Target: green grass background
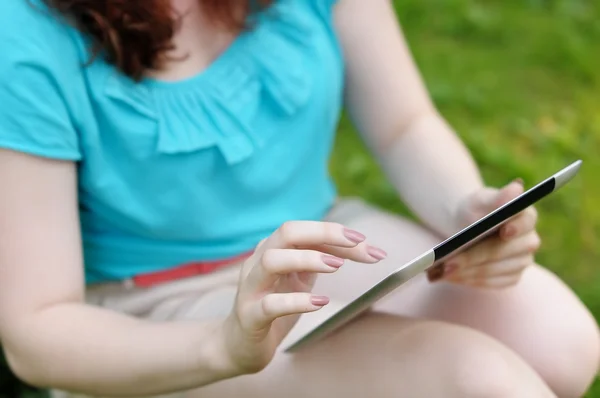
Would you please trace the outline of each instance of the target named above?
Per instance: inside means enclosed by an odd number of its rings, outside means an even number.
[[[432,95],[439,108],[472,150],[489,185],[502,185],[516,177],[523,177],[529,186],[576,159],[581,158],[585,164],[579,177],[558,194],[544,200],[538,207],[540,214],[539,229],[544,242],[538,260],[557,273],[571,286],[599,319],[600,315],[600,184],[596,181],[600,174],[600,18],[600,2],[596,0],[480,0],[395,0],[395,5],[410,45]],[[332,171],[343,194],[361,195],[376,204],[400,212],[406,211],[347,121],[343,119],[332,164]],[[1,394],[8,390],[10,374],[0,372],[0,397],[15,398],[19,393]],[[600,383],[596,383],[586,398],[600,398]],[[22,397],[37,396],[31,393],[22,393]]]

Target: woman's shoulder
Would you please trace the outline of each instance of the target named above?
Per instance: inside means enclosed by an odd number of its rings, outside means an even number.
[[[42,0],[2,0],[0,4],[0,51],[3,55],[0,63],[5,65],[16,62],[43,58],[48,64],[72,61],[72,57],[79,58],[77,31],[72,27],[56,12],[48,8]]]
[[[11,149],[48,157],[66,159],[79,159],[78,138],[73,123],[83,102],[80,94],[84,89],[83,81],[80,77],[83,63],[74,30],[56,15],[40,0],[0,0],[0,73],[0,118],[0,147]]]

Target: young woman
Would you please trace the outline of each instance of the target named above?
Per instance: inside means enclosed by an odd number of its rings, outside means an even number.
[[[321,397],[325,396],[430,397],[579,397],[597,372],[600,351],[597,324],[575,295],[551,273],[533,262],[539,244],[534,208],[521,213],[496,236],[463,254],[432,278],[417,277],[367,314],[325,340],[290,356],[280,351],[283,339],[293,339],[404,261],[524,190],[518,180],[499,189],[485,186],[468,152],[431,104],[403,39],[389,0],[279,0],[274,2],[235,0],[3,0],[0,9],[0,335],[9,363],[17,375],[35,385],[91,396],[150,396],[173,394],[189,397]],[[354,199],[338,198],[326,170],[341,106],[345,106],[401,197],[422,220],[422,227]]]

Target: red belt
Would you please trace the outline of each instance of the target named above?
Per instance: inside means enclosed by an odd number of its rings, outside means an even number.
[[[165,283],[177,280],[191,277],[199,275],[209,274],[225,267],[239,263],[251,256],[252,251],[232,258],[217,261],[197,262],[189,263],[162,271],[137,275],[132,278],[133,283],[137,286],[146,288]]]

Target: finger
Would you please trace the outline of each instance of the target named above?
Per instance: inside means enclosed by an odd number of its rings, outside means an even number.
[[[343,248],[334,246],[324,245],[309,247],[308,248],[332,255],[338,257],[357,262],[371,264],[376,263],[387,258],[387,254],[383,249],[362,243],[352,248]]]
[[[498,190],[492,188],[486,187],[474,194],[469,196],[467,202],[460,209],[460,214],[459,219],[463,222],[460,226],[465,226],[476,221],[489,212],[489,203],[492,203],[497,194]]]
[[[242,279],[246,277],[260,257],[263,251],[262,249],[266,242],[268,238],[263,238],[258,244],[255,248],[251,255],[242,263],[240,275]]]
[[[504,242],[500,237],[496,236],[491,237],[481,242],[465,251],[448,261],[448,264],[455,264],[456,267],[471,267],[486,263],[496,262],[507,258],[516,257],[520,255],[531,254],[535,252],[539,249],[541,242],[539,234],[532,232]]]
[[[311,250],[283,249],[268,249],[263,254],[258,263],[250,272],[247,278],[248,283],[254,291],[260,291],[269,286],[273,285],[279,276],[294,273],[332,273],[338,270],[344,263],[344,259],[319,252]]]
[[[284,293],[293,291],[298,292],[311,292],[319,274],[315,273],[307,272],[300,272],[298,273],[294,273],[286,276],[286,280],[284,284],[279,284],[274,285],[274,290],[271,292]]]
[[[472,278],[459,281],[449,281],[450,283],[463,285],[464,286],[469,286],[477,288],[496,289],[503,289],[511,287],[517,285],[522,277],[522,273],[519,274],[502,276],[488,279],[484,279]]]
[[[529,254],[528,255],[515,257],[506,259],[492,263],[479,265],[479,266],[463,268],[451,268],[450,266],[446,266],[444,273],[444,279],[458,282],[471,279],[488,279],[513,275],[520,275],[526,268],[534,263],[533,255]]]
[[[500,237],[504,240],[509,240],[525,234],[534,230],[537,223],[538,215],[537,210],[533,207],[529,207],[504,225],[500,230]]]
[[[498,190],[491,188],[485,188],[472,198],[471,205],[474,213],[479,214],[486,214],[494,210],[510,201],[522,193],[524,189],[523,184],[521,180],[515,180]]]
[[[321,296],[315,296],[309,293],[274,293],[265,296],[251,305],[248,310],[248,315],[250,319],[250,323],[257,331],[266,328],[276,319],[285,316],[313,312],[319,310],[329,303],[329,298]]]
[[[294,248],[306,246],[321,245],[327,245],[351,248],[366,240],[366,238],[362,233],[346,228],[342,225],[337,223],[312,221],[293,221],[285,223],[272,234],[261,248],[261,250],[266,250],[274,248]]]
[[[494,209],[504,205],[514,199],[518,196],[524,192],[524,188],[522,180],[518,179],[508,184],[501,189],[498,193],[493,203]]]

